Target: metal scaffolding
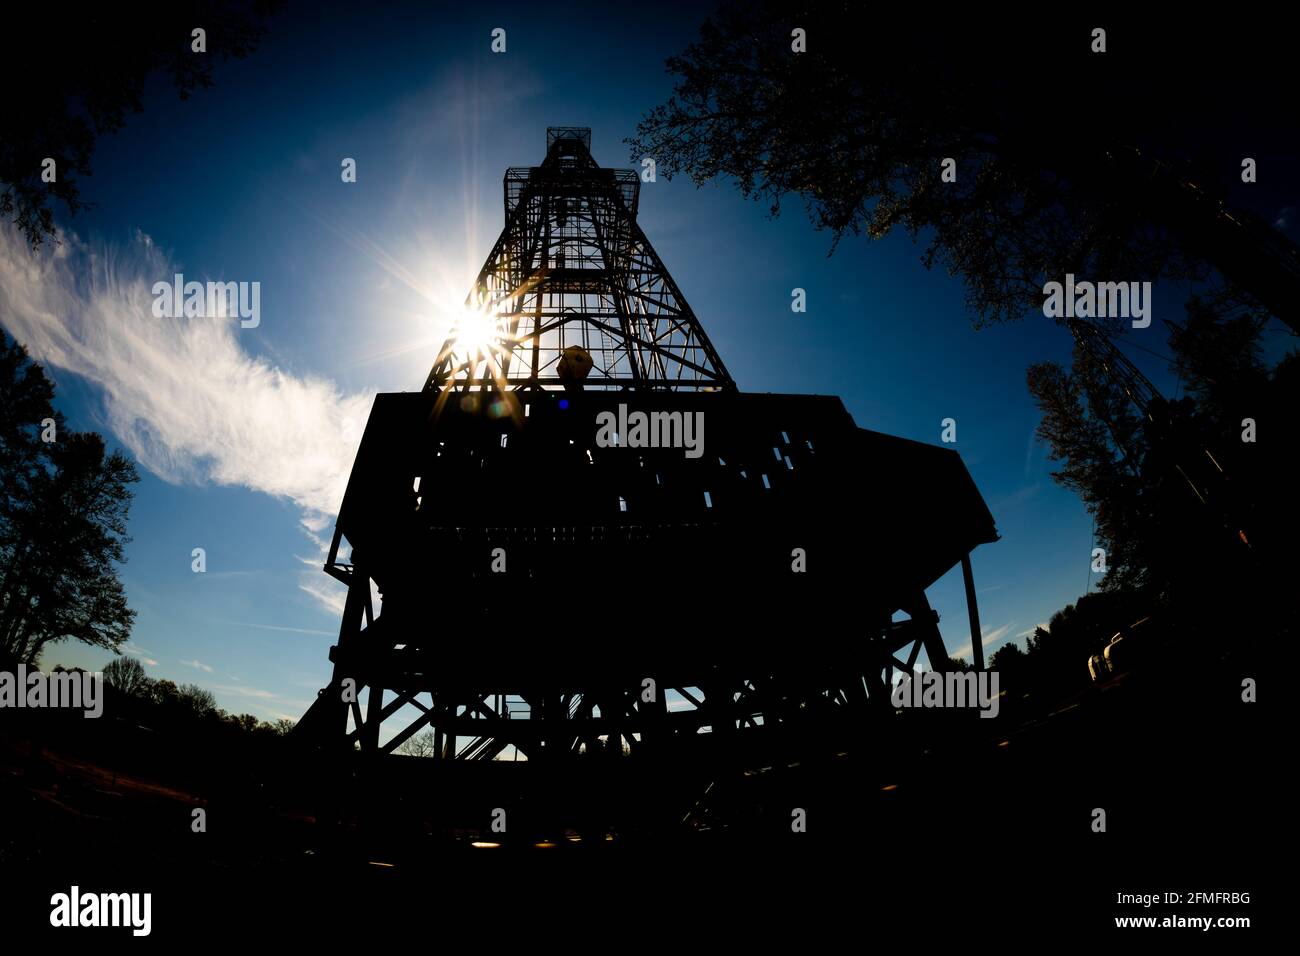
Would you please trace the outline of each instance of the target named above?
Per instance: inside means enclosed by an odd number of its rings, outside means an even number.
[[[504,181],[505,226],[487,258],[467,302],[467,308],[484,316],[491,326],[491,341],[464,342],[454,333],[442,347],[425,384],[426,390],[542,387],[561,382],[560,361],[566,348],[581,347],[594,363],[585,387],[653,389],[734,389],[734,384],[691,308],[637,222],[640,179],[634,171],[600,168],[591,156],[589,128],[549,128],[546,157],[539,167],[507,169]]]
[[[959,563],[966,574],[973,640],[979,633],[968,555],[978,544],[997,540],[992,517],[956,452],[860,429],[836,397],[739,393],[689,307],[636,223],[636,176],[598,168],[590,157],[588,130],[551,129],[543,166],[506,173],[506,224],[470,298],[502,321],[494,346],[459,356],[455,336],[444,346],[422,392],[377,395],[344,498],[325,571],[349,587],[330,681],[299,726],[299,735],[335,752],[390,753],[416,734],[432,730],[434,763],[463,764],[510,755],[536,767],[589,766],[593,754],[710,768],[771,763],[775,755],[860,737],[894,716],[888,695],[896,673],[917,671],[922,650],[936,671],[950,663],[926,589]],[[598,420],[637,412],[700,422],[701,452],[600,440]],[[594,358],[587,379],[564,375],[560,359],[575,344]]]

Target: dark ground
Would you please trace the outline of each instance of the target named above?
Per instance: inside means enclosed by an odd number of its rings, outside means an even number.
[[[259,925],[276,939],[367,937],[379,942],[413,933],[428,944],[505,933],[578,935],[689,946],[708,940],[772,942],[776,933],[818,948],[845,938],[917,943],[949,938],[996,945],[1132,934],[1161,945],[1250,945],[1268,931],[1295,830],[1281,815],[1294,751],[1279,749],[1275,707],[1241,703],[1241,662],[1217,660],[1177,670],[1150,667],[1062,701],[1050,717],[1010,713],[990,721],[944,711],[947,733],[925,752],[866,744],[719,781],[687,827],[648,831],[639,812],[654,800],[673,805],[702,782],[638,777],[630,761],[552,779],[520,764],[465,768],[461,776],[410,777],[404,772],[372,787],[348,783],[351,769],[252,751],[241,770],[192,752],[140,769],[148,745],[114,751],[112,740],[135,740],[126,728],[96,721],[107,743],[68,742],[67,729],[0,723],[1,925],[6,942],[48,930],[49,895],[69,889],[152,892],[154,940],[246,939]],[[1250,916],[1252,929],[1115,929],[1114,916]],[[1250,903],[1142,908],[1116,903],[1116,893],[1249,892]],[[500,848],[472,848],[487,826],[482,808],[505,802],[512,834]],[[808,833],[790,833],[790,807],[807,809]],[[191,833],[190,811],[207,806],[208,833]],[[1107,810],[1107,832],[1091,832],[1092,809]],[[129,935],[127,930],[78,930],[85,939]],[[48,745],[31,757],[33,729]],[[424,774],[429,761],[398,762]]]

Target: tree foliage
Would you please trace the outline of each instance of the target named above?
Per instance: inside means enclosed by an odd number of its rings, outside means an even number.
[[[215,696],[212,692],[194,684],[183,684],[178,687],[178,695],[180,703],[189,709],[197,716],[204,717],[216,713],[218,709]]]
[[[164,74],[182,99],[212,84],[213,65],[217,61],[248,56],[264,31],[263,18],[280,4],[263,0],[182,0],[178,2],[148,2],[100,8],[85,6],[66,16],[51,16],[48,10],[35,10],[23,21],[20,6],[6,13],[7,53],[0,63],[0,87],[7,92],[0,102],[0,215],[11,218],[34,248],[58,236],[51,202],[61,202],[71,216],[91,204],[82,199],[81,178],[90,175],[95,140],[122,127],[129,113],[141,112],[146,81],[154,73]],[[43,63],[34,77],[32,65],[19,55],[22,48],[57,56],[57,64]],[[207,53],[192,52],[192,29],[205,28]],[[56,180],[42,181],[44,159],[55,159]]]
[[[1038,627],[1027,641],[1026,658],[1039,690],[1052,690],[1059,695],[1087,686],[1091,680],[1087,667],[1089,657],[1102,652],[1113,635],[1131,625],[1145,613],[1146,603],[1140,594],[1130,591],[1111,589],[1087,594],[1053,614],[1046,628]]]
[[[133,657],[121,656],[106,664],[102,672],[104,681],[111,687],[128,696],[141,697],[148,695],[150,681],[141,663]]]
[[[174,706],[180,701],[180,694],[178,686],[173,681],[166,679],[151,680],[148,690],[148,699],[153,703],[161,707]]]
[[[231,716],[232,723],[244,732],[251,732],[257,729],[259,725],[259,721],[254,715],[248,714],[243,714],[236,716]]]
[[[33,663],[48,644],[70,639],[115,650],[128,638],[134,614],[127,605],[117,566],[125,560],[126,522],[132,496],[130,485],[139,479],[133,464],[119,452],[108,453],[99,434],[68,430],[52,406],[53,388],[39,366],[31,362],[24,348],[6,337],[0,337],[0,656]]]
[[[1026,380],[1043,417],[1037,431],[1060,466],[1052,478],[1079,494],[1096,521],[1096,540],[1106,553],[1107,570],[1099,583],[1102,591],[1136,590],[1163,604],[1203,609],[1212,604],[1228,606],[1224,595],[1279,567],[1297,530],[1287,460],[1300,435],[1293,417],[1300,394],[1300,361],[1293,352],[1271,369],[1262,361],[1259,342],[1264,319],[1221,300],[1192,298],[1185,323],[1173,326],[1168,345],[1174,354],[1173,369],[1186,394],[1173,401],[1157,400],[1149,417],[1141,418],[1119,384],[1097,364],[1089,351],[1077,346],[1069,371],[1056,363],[1040,363],[1030,367]],[[1269,441],[1245,441],[1243,425],[1248,418]]]
[[[195,684],[177,684],[169,679],[150,679],[140,662],[134,658],[123,656],[110,661],[103,669],[103,678],[106,684],[125,697],[133,698],[146,708],[140,714],[140,719],[149,722],[148,712],[152,711],[156,722],[172,729],[204,726],[241,734],[251,733],[268,737],[288,737],[296,722],[285,717],[266,723],[249,714],[231,715],[219,707],[212,691]]]
[[[1053,706],[1056,702],[1089,686],[1091,682],[1088,666],[1089,657],[1102,652],[1112,636],[1133,624],[1147,613],[1149,603],[1136,591],[1116,590],[1089,593],[1056,612],[1045,626],[1040,624],[1026,638],[1024,650],[1015,640],[1002,645],[989,658],[989,668],[999,672],[1003,686],[1016,706],[1023,695],[1028,694],[1037,709]],[[1142,639],[1150,640],[1149,633]]]
[[[1020,668],[1026,652],[1014,641],[1009,641],[993,652],[988,659],[988,666],[990,670],[1009,671]]]
[[[396,748],[396,752],[403,755],[426,758],[435,756],[435,735],[431,729],[415,734],[408,738]]]
[[[878,239],[898,228],[928,244],[922,260],[963,278],[976,325],[1018,319],[1042,302],[1043,281],[1067,274],[1188,278],[1206,276],[1209,264],[1151,179],[1150,150],[1157,143],[1191,162],[1202,187],[1222,183],[1228,168],[1206,138],[1202,96],[1215,97],[1214,77],[1226,78],[1229,46],[1173,23],[1126,20],[1122,42],[1151,53],[1214,46],[1212,58],[1172,57],[1166,82],[1151,84],[1127,57],[1091,53],[1088,30],[1075,17],[1053,22],[1037,15],[1022,34],[1004,18],[943,13],[943,29],[934,30],[933,13],[871,11],[868,20],[855,2],[729,0],[702,26],[698,40],[666,64],[676,81],[672,97],[645,114],[629,144],[634,162],[650,155],[661,175],[687,174],[697,185],[731,178],[745,195],[768,203],[774,216],[787,196],[801,197],[815,226],[840,236],[863,233]],[[792,53],[792,27],[805,31],[807,52]],[[955,180],[943,180],[944,159],[954,160]]]

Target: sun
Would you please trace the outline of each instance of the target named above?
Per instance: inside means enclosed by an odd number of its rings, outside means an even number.
[[[452,326],[451,337],[457,351],[466,357],[476,357],[499,349],[502,337],[501,319],[490,311],[465,307],[460,311]]]

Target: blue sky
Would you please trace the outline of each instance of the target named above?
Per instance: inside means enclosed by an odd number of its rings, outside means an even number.
[[[479,6],[437,14],[339,6],[283,13],[253,58],[217,67],[215,87],[183,103],[160,83],[149,88],[144,111],[100,143],[82,195],[98,205],[70,222],[63,249],[32,268],[11,232],[0,233],[5,292],[0,320],[46,364],[71,427],[101,430],[141,463],[123,580],[138,617],[130,647],[153,676],[207,685],[229,711],[297,719],[328,678],[343,589],[320,571],[322,551],[373,393],[419,389],[449,324],[502,225],[501,178],[506,167],[540,162],[548,124],[591,126],[593,153],[602,166],[633,166],[622,140],[672,86],[662,62],[693,39],[699,19],[602,8],[565,20],[563,4],[540,10]],[[1003,541],[979,548],[973,557],[987,652],[1023,635],[1083,592],[1089,578],[1090,521],[1078,499],[1052,483],[1023,374],[1033,360],[1069,361],[1069,336],[1040,315],[975,333],[958,282],[920,266],[921,248],[899,235],[877,242],[846,238],[829,259],[830,235],[812,230],[796,198],[776,221],[730,186],[704,188],[663,180],[643,186],[639,220],[743,390],[840,395],[860,426],[938,444],[942,418],[956,418],[959,450],[995,516]],[[177,270],[190,279],[259,281],[262,289],[260,326],[244,330],[233,320],[152,318],[148,288]],[[969,657],[969,637],[958,570],[930,590],[949,648]],[[110,654],[62,644],[43,661],[100,669]],[[1156,317],[1178,307],[1186,290],[1163,288]],[[1129,353],[1160,384],[1170,384],[1158,359]],[[358,182],[340,182],[343,157],[357,159]],[[507,30],[507,53],[490,53],[490,32]],[[794,287],[807,290],[807,313],[789,310]],[[190,571],[195,547],[207,550],[207,573]],[[1153,327],[1149,347],[1163,352],[1163,335]]]

